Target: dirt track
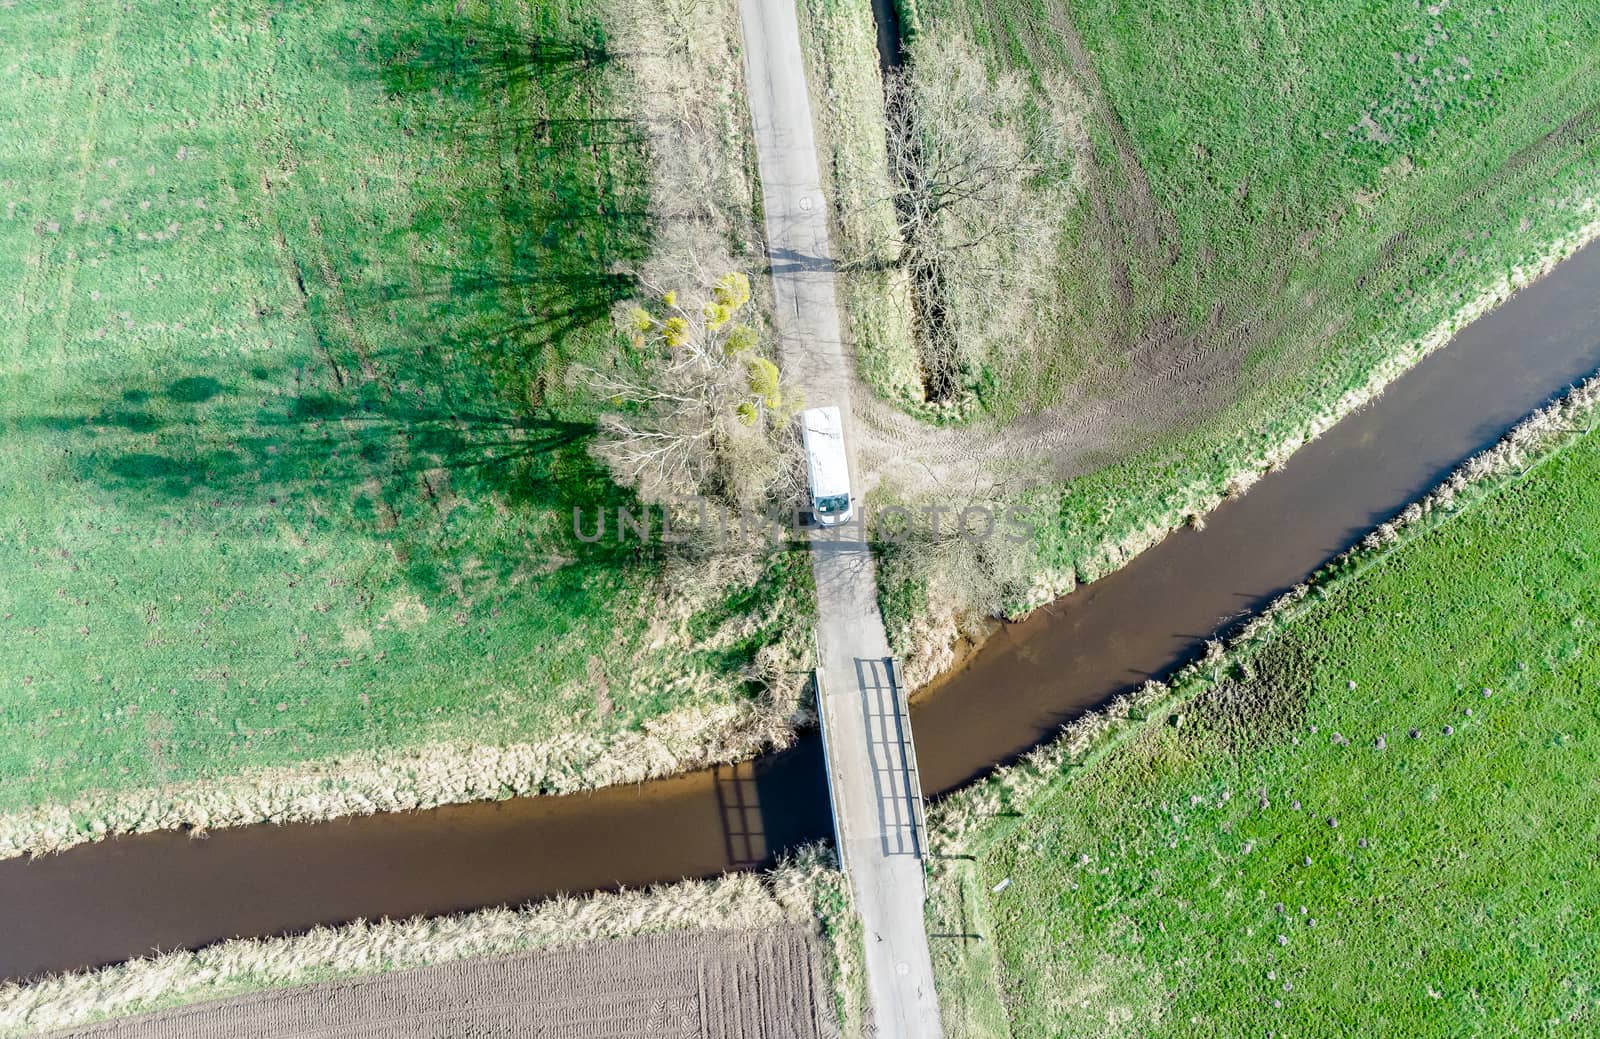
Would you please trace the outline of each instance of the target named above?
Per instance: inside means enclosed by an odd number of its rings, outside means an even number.
[[[806,928],[752,932],[694,932],[615,940],[252,994],[50,1034],[55,1039],[90,1037],[97,1039],[417,1039],[516,1039],[530,1037],[585,1039],[813,1039],[836,1036],[829,993],[821,978],[819,948]]]

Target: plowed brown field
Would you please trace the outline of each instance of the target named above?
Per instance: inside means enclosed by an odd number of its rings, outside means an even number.
[[[466,1036],[482,1039],[816,1039],[838,1035],[821,969],[820,952],[809,929],[796,927],[777,931],[697,932],[629,938],[487,959],[463,961],[368,977],[258,993],[98,1024],[51,1035],[103,1039],[455,1039]]]

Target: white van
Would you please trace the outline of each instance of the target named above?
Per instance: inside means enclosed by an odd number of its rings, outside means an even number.
[[[849,522],[852,516],[848,463],[841,416],[836,406],[806,409],[802,414],[803,442],[808,466],[812,512],[816,522],[823,526],[831,526]]]

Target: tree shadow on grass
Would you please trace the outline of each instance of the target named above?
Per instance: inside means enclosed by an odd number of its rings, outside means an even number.
[[[236,535],[283,524],[303,536],[317,533],[366,539],[389,546],[404,572],[417,587],[439,592],[438,565],[468,552],[499,576],[562,566],[611,571],[654,565],[654,548],[634,542],[583,543],[572,535],[572,511],[637,507],[632,495],[617,486],[589,452],[593,423],[537,413],[518,415],[451,405],[412,364],[403,369],[408,388],[400,393],[371,382],[337,394],[306,384],[306,370],[257,370],[226,382],[212,377],[182,377],[162,389],[114,395],[54,413],[13,414],[5,424],[9,437],[48,433],[64,444],[75,478],[110,491],[121,512],[155,521],[177,520]]]
[[[517,27],[473,16],[446,17],[414,11],[406,26],[389,30],[379,43],[384,84],[393,95],[426,91],[460,91],[475,96],[485,88],[509,90],[525,87],[547,90],[556,85],[572,85],[599,73],[614,59],[599,21],[566,26],[564,33],[525,33]]]
[[[635,543],[583,543],[572,535],[572,511],[637,505],[592,457],[593,407],[568,376],[573,363],[602,363],[616,347],[609,315],[635,288],[628,272],[642,262],[650,241],[646,154],[614,81],[604,37],[596,27],[573,26],[536,38],[490,21],[418,13],[403,30],[361,29],[328,41],[352,79],[352,95],[394,115],[397,134],[374,142],[379,176],[405,175],[412,212],[373,219],[340,184],[314,176],[263,178],[262,237],[276,243],[281,269],[257,315],[280,346],[247,372],[234,359],[192,360],[88,389],[41,412],[5,408],[8,432],[64,437],[76,479],[111,490],[120,506],[163,519],[205,510],[212,525],[231,522],[224,512],[269,510],[293,527],[329,529],[389,544],[414,583],[434,588],[440,566],[465,552],[504,572],[557,565],[597,572],[652,565],[654,550]],[[349,185],[365,179],[365,170],[337,171]],[[317,138],[296,143],[316,163]]]
[[[480,370],[458,378],[457,383],[474,383],[468,400],[502,400],[510,410],[532,409],[573,397],[567,374],[572,363],[602,363],[610,334],[609,319],[618,302],[632,297],[636,286],[630,274],[580,268],[566,271],[434,265],[417,268],[418,282],[377,286],[357,307],[390,315],[392,334],[422,354],[467,361]]]
[[[368,287],[353,306],[387,310],[392,328],[421,350],[468,357],[495,375],[495,393],[527,409],[562,397],[569,365],[601,360],[613,345],[607,321],[616,304],[634,294],[632,272],[644,262],[651,236],[647,132],[630,114],[637,99],[627,96],[598,21],[577,22],[537,37],[486,19],[419,15],[399,30],[381,32],[361,44],[348,66],[399,107],[408,128],[437,153],[495,172],[481,193],[448,192],[418,217],[421,234],[452,226],[458,231],[445,260],[415,264],[404,280]]]

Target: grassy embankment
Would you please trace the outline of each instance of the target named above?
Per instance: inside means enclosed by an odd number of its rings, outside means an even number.
[[[0,1036],[27,1035],[250,993],[540,949],[573,947],[637,935],[767,931],[799,926],[816,928],[824,942],[825,970],[838,985],[841,953],[832,905],[847,897],[843,875],[825,865],[823,854],[810,849],[765,874],[735,874],[708,881],[690,881],[643,890],[600,893],[578,898],[563,898],[515,909],[495,908],[436,919],[388,920],[318,928],[302,935],[264,939],[232,940],[192,952],[178,951],[91,971],[0,987]],[[840,1017],[848,1035],[859,1035],[860,1018]]]
[[[582,545],[571,535],[572,510],[631,503],[588,454],[596,408],[567,373],[613,356],[612,310],[661,234],[653,134],[677,134],[680,111],[745,132],[731,3],[662,50],[613,32],[649,16],[630,0],[496,4],[399,1],[357,4],[26,3],[5,13],[0,133],[9,145],[0,173],[0,484],[0,855],[81,840],[90,832],[360,811],[633,779],[754,747],[783,728],[791,705],[760,691],[806,623],[808,594],[786,558],[681,568],[634,543]],[[657,79],[688,61],[697,103],[638,88],[637,64]],[[734,254],[754,240],[747,189],[721,198]],[[748,166],[743,137],[721,141],[736,184]],[[254,780],[227,788],[211,781],[244,773]]]
[[[798,8],[824,193],[832,202],[834,246],[840,266],[836,280],[860,375],[879,395],[916,409],[921,396],[910,312],[910,290],[906,274],[894,265],[900,242],[885,143],[885,106],[872,5],[844,0],[805,0]]]
[[[930,930],[979,936],[934,943],[951,1036],[1137,1035],[1576,1034],[1592,1027],[1600,1006],[1591,967],[1597,958],[1600,715],[1592,692],[1600,675],[1600,591],[1592,577],[1600,542],[1600,439],[1592,432],[1600,386],[1592,383],[1569,405],[1541,417],[1406,517],[1276,608],[1231,649],[1091,720],[1020,769],[938,807],[947,851],[976,856],[946,861],[932,891]],[[1569,445],[1547,454],[1551,437]]]
[[[982,75],[1023,84],[1041,103],[1016,117],[1080,124],[1085,136],[1068,172],[1077,194],[1048,194],[1062,209],[1060,235],[1029,238],[1053,250],[1048,258],[997,253],[967,266],[1012,273],[1023,319],[994,329],[961,320],[966,298],[993,299],[979,284],[951,297],[976,435],[995,427],[1053,436],[1050,459],[1006,458],[1010,480],[1036,473],[1047,482],[1016,495],[1041,521],[1041,537],[985,587],[964,577],[932,596],[966,594],[976,608],[1024,610],[1115,568],[1190,516],[1200,514],[1366,399],[1458,326],[1594,233],[1600,164],[1600,11],[1581,1],[1419,6],[1409,0],[1257,3],[1168,0],[1136,9],[1099,0],[918,0],[910,14],[914,74],[924,84],[980,61]],[[886,605],[900,649],[914,652],[916,620],[929,612],[927,577],[902,558],[885,567]],[[917,380],[870,375],[905,362],[900,345],[857,332],[862,368],[881,393]],[[1041,199],[1057,185],[1032,185]]]

